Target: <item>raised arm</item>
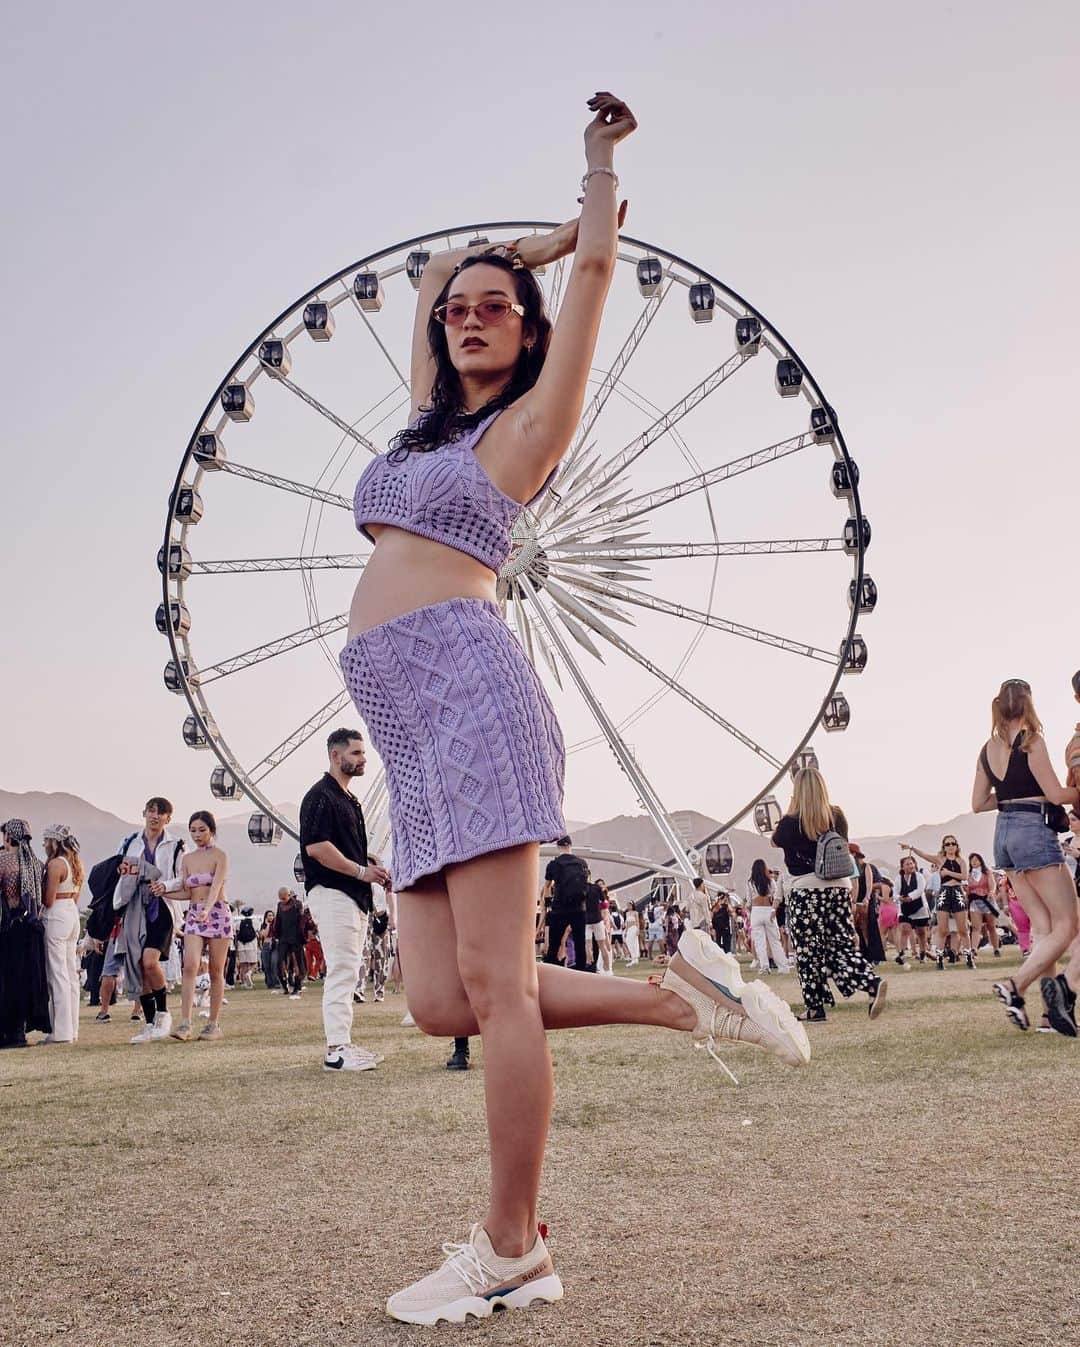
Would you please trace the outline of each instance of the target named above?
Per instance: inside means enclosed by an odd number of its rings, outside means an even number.
[[[929,863],[940,865],[943,860],[942,854],[929,854],[908,843],[901,843],[902,847],[918,856]]]
[[[558,462],[570,444],[579,421],[605,303],[616,263],[617,231],[616,180],[613,167],[615,145],[635,130],[637,123],[629,107],[608,92],[597,93],[588,103],[595,116],[585,131],[586,179],[574,261],[542,370],[535,386],[520,398],[513,408],[522,448],[534,459],[537,478],[542,479]]]
[[[415,419],[421,407],[429,405],[436,373],[436,364],[428,343],[428,325],[435,301],[462,261],[469,257],[486,253],[490,245],[478,244],[470,247],[433,253],[422,274],[417,300],[412,337],[410,381],[410,421]],[[575,219],[566,222],[549,233],[525,236],[516,242],[515,249],[525,266],[530,269],[553,262],[574,252],[577,244],[579,221]]]

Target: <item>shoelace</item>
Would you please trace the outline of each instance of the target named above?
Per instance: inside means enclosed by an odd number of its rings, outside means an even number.
[[[713,1010],[709,1034],[704,1041],[694,1040],[696,1047],[704,1047],[712,1059],[716,1062],[735,1085],[739,1087],[739,1080],[715,1050],[717,1038],[725,1038],[731,1041],[740,1041],[744,1019],[718,1005]]]
[[[474,1245],[468,1242],[457,1243],[445,1242],[442,1246],[442,1251],[448,1256],[445,1266],[451,1265],[455,1273],[460,1276],[469,1291],[475,1294],[483,1289],[488,1282],[495,1279],[494,1270],[489,1268],[480,1257]]]

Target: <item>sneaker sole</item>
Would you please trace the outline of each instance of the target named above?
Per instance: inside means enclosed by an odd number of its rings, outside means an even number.
[[[1040,988],[1052,1030],[1059,1035],[1074,1038],[1078,1036],[1076,1022],[1068,1013],[1064,993],[1057,977],[1045,977],[1040,980]]]
[[[759,980],[744,982],[737,960],[714,943],[702,931],[692,930],[685,933],[680,942],[680,949],[669,965],[672,971],[697,989],[708,994],[726,990],[728,999],[742,1006],[748,1018],[766,1032],[779,1039],[791,1048],[792,1054],[781,1058],[792,1065],[804,1065],[810,1061],[811,1049],[806,1032],[785,1001]],[[689,948],[683,951],[684,942]]]
[[[354,1072],[372,1070],[376,1069],[377,1063],[373,1060],[366,1060],[360,1063],[350,1065],[345,1063],[338,1065],[334,1065],[323,1061],[323,1069],[328,1072],[339,1073]]]
[[[498,1310],[521,1310],[531,1308],[535,1303],[550,1304],[562,1300],[564,1292],[560,1278],[554,1274],[502,1294],[493,1294],[488,1297],[469,1296],[426,1311],[413,1311],[392,1307],[393,1296],[386,1303],[386,1313],[396,1321],[432,1327],[442,1321],[459,1324],[465,1323],[470,1316],[479,1319],[490,1317]]]
[[[873,1020],[879,1017],[885,1007],[887,997],[888,985],[887,980],[882,978],[880,982],[874,998],[869,1008],[869,1018]]]

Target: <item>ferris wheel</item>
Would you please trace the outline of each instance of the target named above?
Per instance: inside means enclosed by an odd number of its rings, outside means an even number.
[[[840,681],[865,669],[868,650],[857,623],[877,605],[877,589],[864,564],[872,533],[860,503],[859,478],[834,410],[800,356],[764,315],[707,270],[659,246],[620,235],[616,268],[581,422],[552,487],[515,526],[513,551],[497,580],[503,612],[551,694],[567,740],[568,813],[578,773],[594,809],[636,801],[651,817],[671,854],[663,863],[602,852],[637,872],[621,882],[731,870],[726,831],[748,814],[763,834],[780,819],[774,789],[788,771],[815,760],[813,734],[846,730],[852,713]],[[371,549],[351,519],[351,488],[370,455],[381,453],[409,414],[408,362],[415,294],[433,250],[507,241],[555,226],[539,222],[504,222],[436,231],[379,250],[327,278],[273,319],[230,368],[199,417],[176,470],[159,557],[163,597],[155,618],[170,647],[164,685],[188,700],[183,742],[218,758],[208,786],[215,799],[251,801],[248,837],[259,846],[298,836],[294,812],[280,803],[279,783],[295,764],[294,753],[351,708],[336,659],[346,632],[350,593]],[[706,837],[692,837],[669,809],[689,791],[724,822]],[[383,848],[388,827],[386,777],[376,769],[363,800],[372,835]],[[572,261],[566,258],[538,274],[554,320]]]

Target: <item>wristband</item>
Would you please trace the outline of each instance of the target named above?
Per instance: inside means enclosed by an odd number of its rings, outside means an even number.
[[[589,179],[595,175],[600,174],[610,176],[613,181],[614,190],[618,190],[620,183],[618,176],[613,169],[605,167],[595,167],[588,170],[581,180],[580,186],[583,195],[577,199],[579,204],[584,204],[584,195]]]

